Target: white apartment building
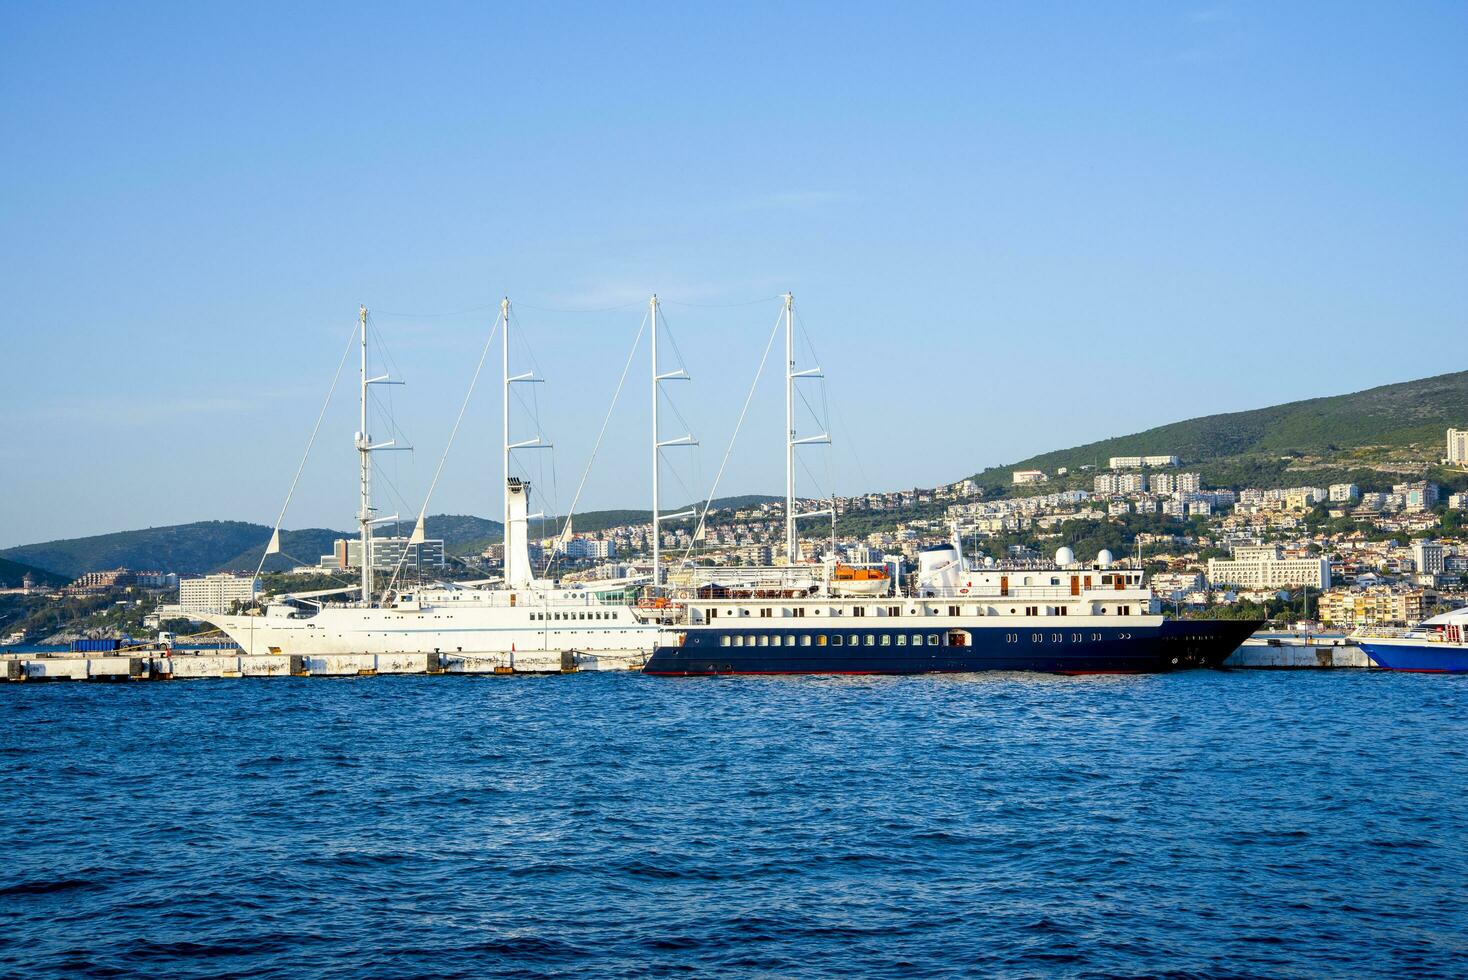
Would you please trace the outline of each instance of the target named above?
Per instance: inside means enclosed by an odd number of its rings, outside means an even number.
[[[247,602],[253,600],[259,588],[258,580],[251,576],[243,576],[230,573],[220,573],[192,579],[180,579],[178,609],[184,613],[229,612],[234,602]]]
[[[1046,482],[1046,474],[1041,470],[1018,470],[1013,472],[1012,476],[1013,484],[1018,485]]]
[[[1094,492],[1099,495],[1109,495],[1145,492],[1148,488],[1148,475],[1141,473],[1122,473],[1118,474],[1104,474],[1096,476],[1093,481]]]
[[[615,543],[609,539],[581,538],[573,538],[566,546],[565,550],[568,557],[586,559],[608,559],[616,556],[617,550]]]
[[[1356,502],[1360,496],[1359,488],[1354,484],[1347,483],[1331,485],[1328,489],[1328,498],[1330,502],[1352,503]]]
[[[407,569],[430,567],[441,568],[445,566],[445,552],[443,539],[427,539],[420,543],[413,543],[409,537],[373,536],[372,541],[372,563],[375,570],[395,570],[400,564]],[[361,540],[357,538],[335,540],[334,549],[334,563],[331,567],[348,569],[361,567]]]
[[[1447,458],[1450,463],[1468,464],[1468,429],[1463,430],[1450,428],[1447,432]]]
[[[1439,488],[1434,484],[1423,480],[1393,485],[1393,494],[1402,496],[1403,506],[1408,511],[1419,511],[1431,509],[1436,506],[1439,500]]]
[[[1195,493],[1201,490],[1201,475],[1197,473],[1155,473],[1148,478],[1150,490],[1160,494],[1181,493]]]
[[[1123,456],[1109,457],[1109,469],[1131,469],[1147,467],[1171,467],[1180,465],[1180,458],[1175,455],[1147,455],[1143,456]]]
[[[1442,543],[1418,538],[1412,545],[1412,551],[1414,566],[1418,575],[1435,575],[1442,574],[1446,568],[1446,549]]]
[[[1283,558],[1278,546],[1241,546],[1235,548],[1231,559],[1209,559],[1207,573],[1208,579],[1215,586],[1223,584],[1249,589],[1274,589],[1304,586],[1320,589],[1328,588],[1331,584],[1330,565],[1328,558]]]

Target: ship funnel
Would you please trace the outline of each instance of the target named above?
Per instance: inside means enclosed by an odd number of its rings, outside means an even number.
[[[504,531],[505,539],[504,570],[506,586],[510,588],[526,588],[532,586],[534,577],[528,551],[528,503],[529,483],[512,476],[507,482],[507,521]]]
[[[943,592],[957,588],[961,571],[957,548],[950,544],[926,548],[918,555],[918,587],[920,591],[933,590]]]

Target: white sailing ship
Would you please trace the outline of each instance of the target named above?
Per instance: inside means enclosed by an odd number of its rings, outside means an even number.
[[[336,654],[438,654],[446,665],[457,660],[518,672],[641,668],[656,644],[658,627],[634,617],[629,606],[603,600],[597,591],[536,576],[529,556],[529,483],[509,475],[512,450],[544,445],[537,439],[519,443],[510,442],[509,395],[511,384],[540,380],[530,374],[510,375],[510,306],[507,298],[501,305],[504,405],[504,579],[497,583],[456,584],[450,582],[395,588],[396,579],[376,598],[373,559],[373,526],[397,520],[396,516],[377,518],[371,499],[373,452],[396,447],[390,442],[374,444],[368,431],[368,390],[372,384],[394,383],[386,376],[368,377],[367,310],[359,311],[361,426],[354,440],[360,457],[360,499],[361,579],[357,602],[328,602],[326,593],[285,594],[268,600],[263,607],[234,615],[210,615],[206,618],[250,654],[329,656]],[[424,519],[421,513],[411,541],[424,539]],[[278,525],[267,553],[280,549]]]

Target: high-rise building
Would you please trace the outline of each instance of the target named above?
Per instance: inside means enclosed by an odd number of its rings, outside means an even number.
[[[192,579],[187,578],[179,580],[179,609],[186,613],[228,613],[234,602],[247,602],[253,599],[258,589],[258,580],[249,575],[238,575],[231,573],[220,573]]]
[[[1468,462],[1468,428],[1463,430],[1450,428],[1447,432],[1447,458],[1450,463],[1464,464]]]
[[[1446,550],[1441,543],[1418,538],[1412,545],[1413,560],[1416,571],[1420,575],[1436,575],[1444,572]]]

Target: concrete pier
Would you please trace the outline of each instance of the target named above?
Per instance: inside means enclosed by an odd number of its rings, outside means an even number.
[[[640,654],[596,654],[538,651],[489,654],[440,653],[352,654],[325,656],[291,655],[248,655],[235,651],[142,649],[105,654],[31,653],[0,654],[0,676],[11,682],[63,680],[112,681],[220,678],[335,677],[372,676],[382,674],[537,675],[600,671],[640,670],[646,658]],[[1346,636],[1263,635],[1249,639],[1225,661],[1224,666],[1233,669],[1377,669],[1377,665]]]
[[[109,681],[223,678],[322,677],[374,676],[380,674],[473,674],[494,675],[575,673],[581,671],[640,670],[643,657],[549,653],[483,654],[350,654],[329,656],[273,655],[246,655],[238,653],[175,653],[163,650],[144,650],[105,656],[26,654],[3,655],[3,677],[10,681],[88,680]]]
[[[1224,662],[1224,667],[1244,669],[1336,669],[1341,668],[1380,669],[1359,646],[1344,638],[1282,637],[1256,637],[1248,640]]]

